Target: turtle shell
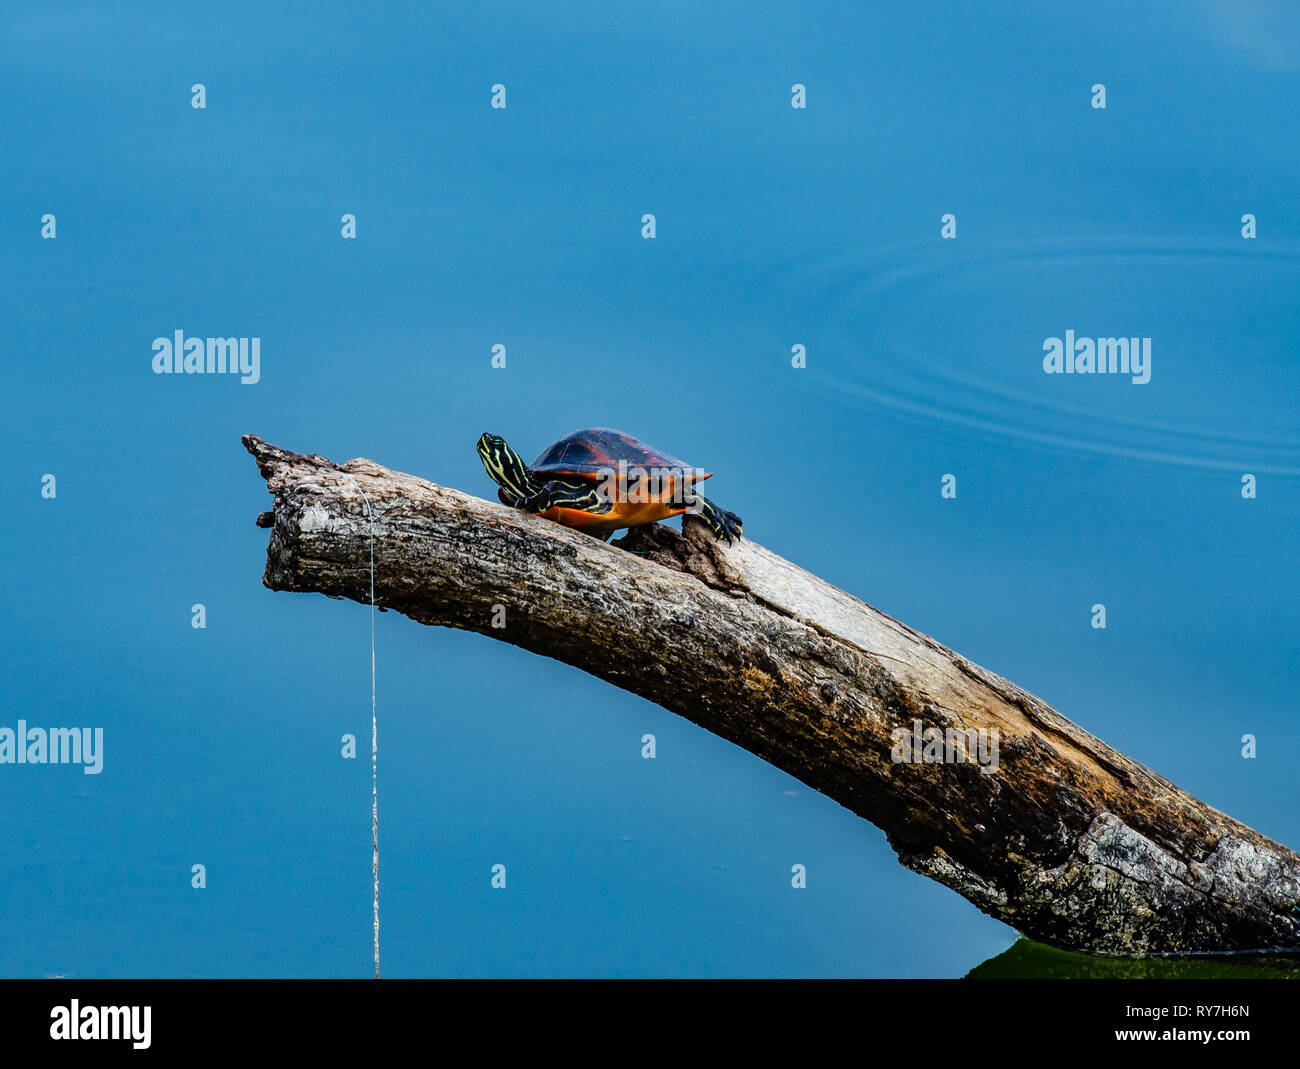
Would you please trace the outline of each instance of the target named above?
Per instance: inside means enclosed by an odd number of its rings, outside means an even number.
[[[671,455],[653,448],[623,432],[606,428],[589,428],[572,432],[550,445],[530,466],[534,472],[595,476],[618,466],[621,461],[630,466],[669,468],[684,473],[695,473],[698,469]],[[700,478],[708,477],[701,472]]]

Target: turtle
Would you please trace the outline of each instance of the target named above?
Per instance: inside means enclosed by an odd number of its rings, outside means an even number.
[[[694,467],[623,432],[607,428],[584,428],[566,435],[548,446],[530,466],[500,436],[484,432],[477,442],[477,452],[489,476],[499,485],[498,496],[503,503],[586,532],[607,542],[618,529],[648,524],[686,513],[694,514],[718,539],[730,543],[742,535],[742,519],[697,493],[695,485],[714,474]]]

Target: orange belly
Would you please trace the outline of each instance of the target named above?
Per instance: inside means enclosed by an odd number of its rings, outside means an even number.
[[[622,487],[616,488],[611,496],[612,508],[608,513],[594,514],[579,510],[557,507],[539,514],[544,518],[600,536],[624,528],[653,523],[684,514],[690,510],[674,492],[676,480],[668,480],[660,485],[661,495],[648,501],[638,499],[634,492],[628,492]]]
[[[677,504],[667,505],[660,502],[638,503],[615,503],[610,513],[596,514],[565,508],[552,508],[540,514],[543,518],[592,533],[602,535],[622,528],[652,523],[686,513],[688,508]]]

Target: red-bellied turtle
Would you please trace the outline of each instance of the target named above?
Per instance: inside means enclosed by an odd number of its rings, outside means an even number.
[[[503,503],[608,540],[614,531],[691,512],[720,539],[730,542],[741,535],[742,519],[698,494],[695,485],[714,474],[688,465],[621,432],[603,427],[578,430],[555,441],[529,466],[500,436],[483,433],[476,448],[486,471],[499,486],[498,494]]]

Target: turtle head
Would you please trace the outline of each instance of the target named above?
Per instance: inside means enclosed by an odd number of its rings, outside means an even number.
[[[527,498],[536,488],[535,483],[521,457],[500,436],[484,433],[478,440],[477,451],[488,475],[509,494],[517,498]]]

